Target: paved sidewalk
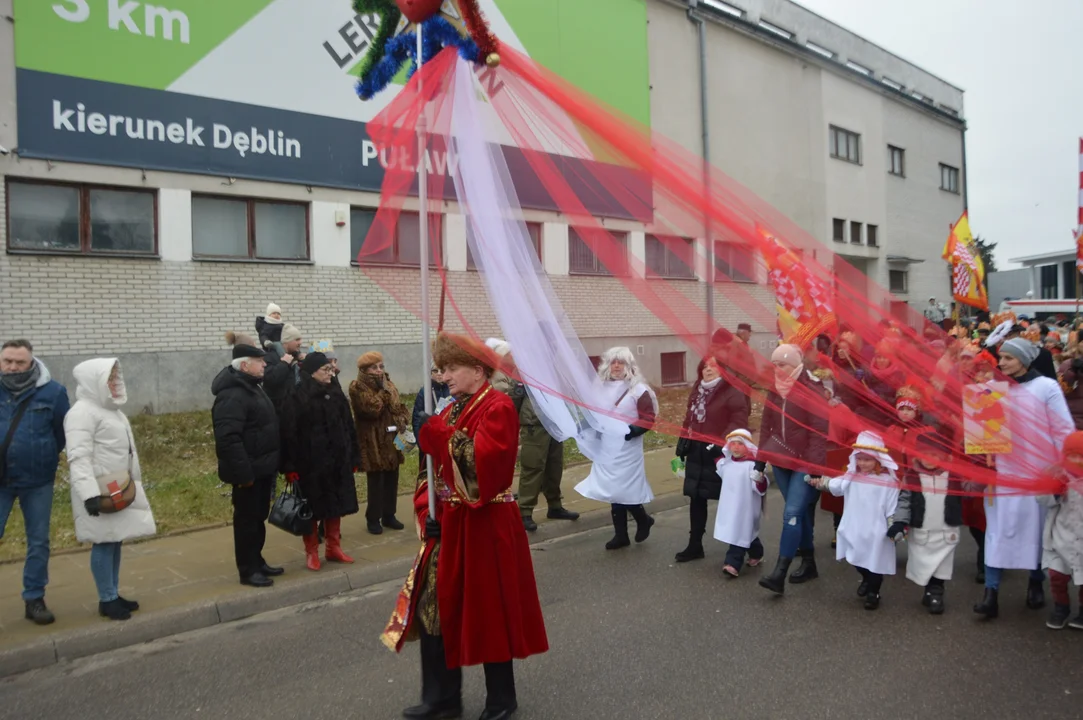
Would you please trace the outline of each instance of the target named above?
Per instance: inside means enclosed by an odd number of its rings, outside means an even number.
[[[207,626],[389,580],[400,575],[419,548],[405,496],[399,499],[399,516],[407,525],[407,530],[374,536],[366,533],[363,512],[343,519],[343,547],[356,561],[354,565],[325,563],[318,573],[306,570],[301,540],[269,526],[264,556],[271,564],[285,566],[286,572],[271,589],[247,588],[239,584],[232,552],[232,530],[229,526],[124,545],[120,589],[122,596],[139,601],[142,609],[126,622],[111,621],[98,617],[96,592],[90,571],[88,550],[52,557],[46,599],[58,621],[42,628],[23,618],[22,563],[0,565],[0,677],[57,662]],[[546,521],[544,497],[534,515],[540,530],[531,536],[532,543],[609,524],[607,505],[580,497],[572,488],[589,472],[589,464],[568,469],[564,477],[565,507],[585,514],[579,522]],[[680,482],[669,469],[673,449],[666,448],[647,454],[647,468],[659,511],[683,504]]]

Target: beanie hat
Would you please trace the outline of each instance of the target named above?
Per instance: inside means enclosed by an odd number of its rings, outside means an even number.
[[[1000,353],[1009,355],[1020,361],[1025,367],[1029,368],[1039,354],[1039,348],[1031,341],[1021,338],[1013,338],[1003,343],[1000,348]]]
[[[265,311],[264,320],[266,323],[273,324],[282,324],[283,321],[279,318],[272,317],[273,312],[281,315],[281,309],[277,304],[273,303],[269,303]]]
[[[916,413],[921,411],[922,395],[921,391],[912,386],[904,386],[899,388],[896,394],[896,409],[907,408],[913,409]]]
[[[311,344],[308,349],[308,353],[323,353],[329,360],[337,360],[337,356],[334,350],[334,347],[331,341],[327,339],[322,339]]]
[[[300,330],[292,324],[286,323],[283,328],[281,338],[281,342],[284,343],[300,340],[302,337]]]
[[[321,368],[331,363],[325,354],[318,352],[307,354],[301,365],[301,370],[309,375],[313,374]]]
[[[381,353],[376,351],[370,351],[363,354],[358,358],[357,363],[358,369],[363,370],[372,366],[383,362],[383,357]]]
[[[225,334],[226,343],[233,347],[232,354],[232,359],[247,358],[254,358],[263,357],[267,354],[258,346],[258,342],[253,338],[246,334],[230,331]]]
[[[798,346],[790,344],[780,344],[773,352],[771,358],[771,363],[780,363],[786,366],[798,368],[803,362],[803,353]]]

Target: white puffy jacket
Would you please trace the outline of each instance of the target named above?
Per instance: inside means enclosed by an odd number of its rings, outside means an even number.
[[[114,366],[120,367],[116,358],[100,358],[86,361],[76,366],[73,372],[77,384],[76,401],[65,418],[66,450],[70,471],[72,505],[77,539],[81,542],[102,543],[119,542],[155,534],[156,527],[149,503],[141,483],[141,472],[138,455],[128,420],[119,408],[126,400],[122,379],[118,378],[120,385],[119,397],[114,398],[108,386],[108,380]],[[85,508],[85,501],[101,494],[96,477],[130,468],[137,487],[137,495],[132,505],[116,513],[90,517]]]

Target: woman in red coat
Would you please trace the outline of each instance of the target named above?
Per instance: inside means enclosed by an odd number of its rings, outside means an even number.
[[[458,717],[461,713],[461,667],[484,664],[488,700],[480,720],[506,720],[517,708],[512,661],[548,651],[548,644],[526,534],[511,490],[519,435],[518,416],[510,397],[493,389],[489,381],[499,360],[483,345],[465,337],[441,334],[435,343],[434,360],[456,401],[438,416],[426,419],[419,432],[419,447],[433,456],[437,500],[435,516],[429,518],[426,483],[422,480],[415,494],[415,510],[424,546],[409,575],[382,640],[397,651],[405,640],[420,639],[422,666],[422,704],[403,711],[406,718],[432,719]]]

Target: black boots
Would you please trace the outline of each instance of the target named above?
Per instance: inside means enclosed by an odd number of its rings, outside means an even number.
[[[655,522],[652,516],[649,515],[642,505],[637,505],[627,508],[636,521],[637,527],[634,539],[638,543],[644,542],[649,537],[651,529]]]
[[[778,595],[784,594],[786,577],[793,558],[779,556],[774,570],[768,575],[759,579],[759,585]]]
[[[606,543],[605,548],[611,550],[622,548],[630,545],[627,527],[627,517],[628,511],[626,506],[614,503],[611,507],[611,515],[613,522],[615,533],[614,537],[610,541]]]
[[[982,615],[989,619],[997,618],[999,609],[998,606],[998,590],[990,588],[986,588],[981,602],[975,605],[973,609],[975,613]]]
[[[924,596],[922,600],[922,605],[928,608],[930,614],[938,615],[944,613],[944,586],[930,585],[926,587]]]
[[[798,556],[802,559],[798,569],[789,576],[789,581],[794,584],[800,584],[819,577],[813,550],[798,550]]]
[[[1026,598],[1026,607],[1034,610],[1043,608],[1045,604],[1045,598],[1043,582],[1031,580],[1029,583]]]
[[[55,616],[47,607],[43,598],[37,598],[25,602],[25,618],[32,621],[38,625],[47,625],[55,622]]]
[[[704,558],[705,554],[702,542],[703,532],[691,531],[687,548],[675,554],[675,562],[682,563]]]

